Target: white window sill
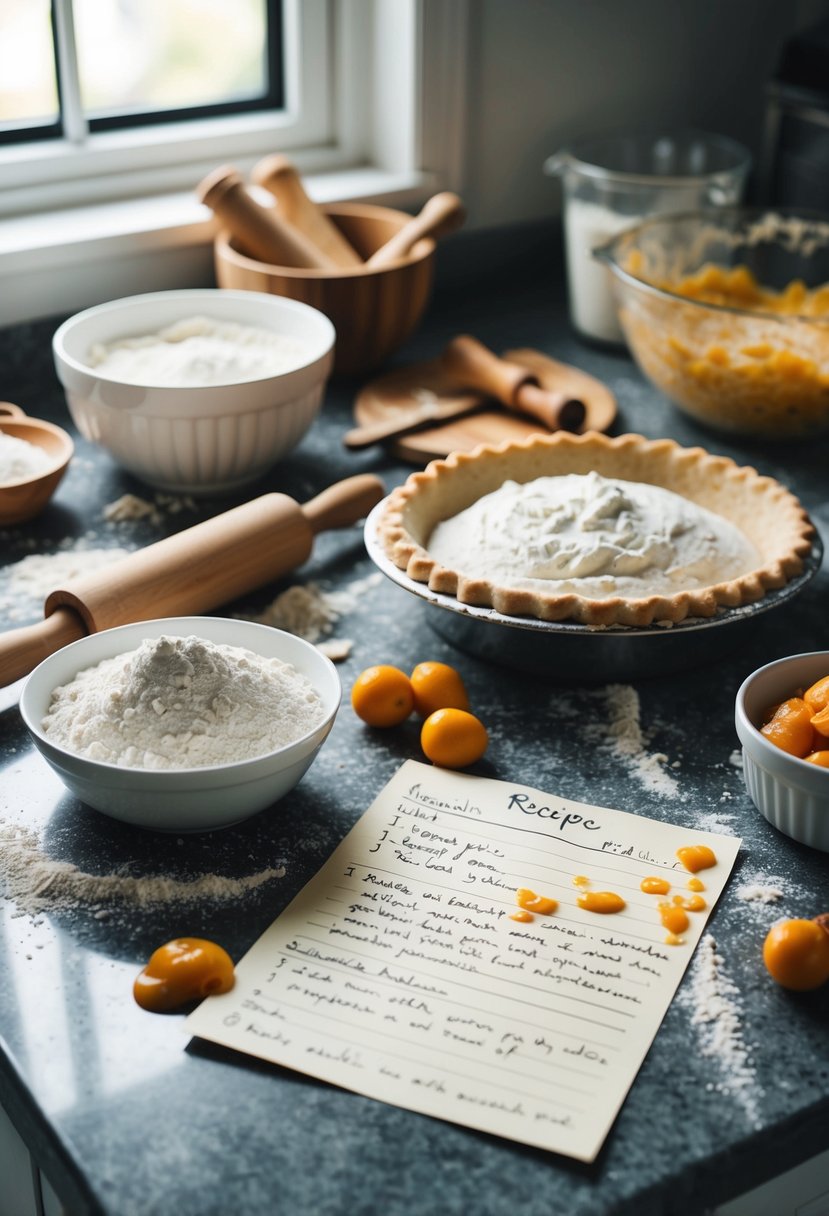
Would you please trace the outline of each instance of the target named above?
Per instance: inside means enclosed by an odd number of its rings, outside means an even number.
[[[190,191],[7,218],[0,222],[0,326],[72,312],[102,301],[146,291],[210,284],[213,280],[211,244],[216,222]],[[364,200],[414,210],[437,188],[434,176],[424,173],[395,173],[366,167],[304,177],[306,188],[315,201]]]

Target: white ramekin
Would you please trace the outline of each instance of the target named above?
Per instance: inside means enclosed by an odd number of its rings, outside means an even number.
[[[789,754],[768,741],[760,732],[759,727],[768,708],[794,695],[829,673],[829,651],[816,651],[779,659],[756,670],[742,684],[737,694],[735,708],[735,725],[743,750],[743,772],[747,790],[761,814],[781,832],[808,846],[829,852],[829,769],[821,768]]]

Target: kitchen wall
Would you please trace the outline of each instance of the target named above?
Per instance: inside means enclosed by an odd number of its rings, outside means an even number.
[[[557,180],[541,175],[544,158],[575,137],[608,129],[634,128],[654,123],[693,125],[739,139],[757,155],[761,145],[765,84],[774,72],[782,46],[793,32],[829,18],[828,0],[470,0],[468,102],[463,193],[469,207],[469,227],[484,228],[549,216],[559,206],[560,190]]]

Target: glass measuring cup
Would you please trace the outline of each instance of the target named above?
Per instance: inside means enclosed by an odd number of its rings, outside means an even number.
[[[618,344],[625,341],[616,314],[609,270],[593,258],[593,250],[625,229],[654,214],[694,210],[713,205],[732,205],[740,201],[752,159],[745,147],[727,138],[691,130],[612,134],[579,140],[549,157],[544,165],[544,173],[562,177],[564,230],[570,316],[574,328],[586,338]]]

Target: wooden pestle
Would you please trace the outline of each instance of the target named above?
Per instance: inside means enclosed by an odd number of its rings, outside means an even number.
[[[416,243],[426,237],[437,237],[449,234],[461,226],[466,214],[460,198],[452,192],[441,192],[428,200],[420,212],[401,228],[378,250],[367,259],[366,265],[370,267],[386,266],[407,257]]]
[[[452,340],[443,351],[442,359],[445,369],[462,387],[479,389],[494,397],[509,409],[536,418],[551,430],[577,431],[586,419],[585,403],[564,393],[545,390],[541,387],[537,378],[525,368],[499,358],[485,346],[471,336],[461,335]]]
[[[276,266],[330,270],[337,268],[337,264],[320,249],[301,231],[279,217],[275,209],[264,207],[251,195],[238,171],[230,166],[221,166],[202,180],[196,190],[198,198],[212,210],[238,243],[241,251],[263,262]]]
[[[382,481],[369,473],[338,482],[302,506],[285,494],[269,493],[133,553],[111,565],[72,580],[66,587],[53,590],[46,599],[44,622],[0,635],[0,687],[20,678],[55,650],[92,632],[142,620],[205,612],[275,580],[309,558],[317,532],[350,525],[363,518],[385,493]]]
[[[251,173],[251,180],[269,191],[277,201],[278,211],[292,226],[307,236],[314,246],[341,268],[355,268],[363,265],[363,260],[321,208],[316,205],[306,192],[296,168],[288,158],[280,154],[275,154],[258,161]]]

